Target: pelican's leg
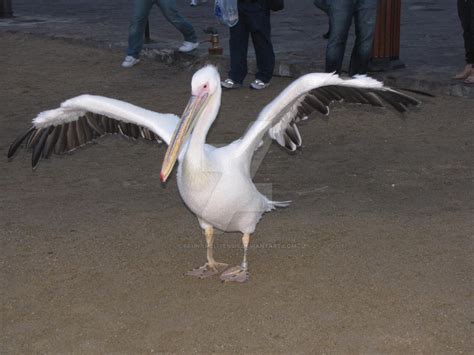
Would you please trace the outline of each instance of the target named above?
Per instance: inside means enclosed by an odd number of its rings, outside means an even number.
[[[247,257],[247,252],[250,240],[250,233],[244,233],[242,238],[242,242],[244,250],[244,254],[242,262],[240,266],[236,266],[229,269],[225,271],[221,274],[220,279],[223,281],[246,282],[249,278],[248,266]]]
[[[210,277],[224,270],[228,265],[223,263],[219,263],[214,260],[213,255],[214,231],[212,225],[204,229],[206,239],[207,249],[207,262],[202,266],[187,272],[186,275],[190,276],[194,276],[200,278],[205,278]]]

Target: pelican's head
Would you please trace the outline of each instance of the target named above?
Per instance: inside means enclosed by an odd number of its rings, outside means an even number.
[[[160,181],[165,182],[170,174],[179,155],[181,148],[191,133],[196,122],[204,116],[202,114],[207,104],[214,95],[221,92],[220,83],[220,77],[216,67],[209,65],[196,72],[193,76],[191,84],[192,94],[171,140],[162,165],[162,169],[160,175]]]

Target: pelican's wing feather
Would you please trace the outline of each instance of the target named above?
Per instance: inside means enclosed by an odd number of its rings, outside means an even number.
[[[53,153],[61,154],[72,151],[94,140],[107,134],[118,134],[135,139],[142,138],[149,141],[164,142],[168,144],[180,118],[173,114],[162,114],[144,109],[126,102],[105,97],[89,95],[82,95],[63,102],[59,108],[42,112],[33,120],[33,125],[26,133],[19,137],[11,144],[8,154],[8,158],[12,157],[24,141],[27,148],[32,150],[32,165],[34,169],[42,158],[47,158]]]
[[[339,101],[383,107],[387,104],[400,112],[406,112],[408,107],[420,105],[419,101],[405,94],[384,86],[381,82],[366,76],[356,76],[351,79],[342,79],[338,75],[327,73],[312,73],[301,77],[288,86],[276,98],[263,108],[257,119],[250,127],[241,140],[238,151],[239,154],[245,154],[255,150],[260,144],[265,133],[275,140],[282,146],[292,151],[301,146],[302,141],[296,123],[307,118],[315,111],[328,116],[330,104],[335,101]]]

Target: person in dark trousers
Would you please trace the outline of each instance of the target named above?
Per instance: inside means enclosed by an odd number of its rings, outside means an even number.
[[[266,88],[269,84],[272,77],[275,64],[275,57],[271,39],[270,11],[266,4],[266,0],[238,0],[238,8],[239,20],[236,25],[230,28],[230,38],[229,42],[230,52],[230,66],[229,77],[220,83],[223,88],[231,89],[241,87],[248,71],[247,62],[247,58],[249,37],[251,37],[255,51],[257,66],[257,72],[255,76],[255,80],[250,84],[250,87],[258,90]]]
[[[144,40],[145,28],[147,20],[153,5],[157,5],[160,9],[167,20],[177,29],[181,32],[184,38],[184,43],[177,49],[182,52],[188,52],[197,48],[199,44],[194,28],[185,18],[181,16],[177,9],[176,0],[133,0],[133,15],[129,30],[128,45],[127,54],[122,64],[122,67],[129,68],[135,65],[140,61],[139,56],[143,46]]]
[[[330,24],[330,35],[328,41],[326,52],[326,64],[325,71],[341,73],[347,39],[352,20],[354,19],[356,36],[348,73],[350,77],[359,74],[366,74],[371,54],[375,29],[377,10],[377,0],[330,0],[328,4]]]
[[[465,52],[466,65],[463,71],[457,74],[454,78],[457,79],[464,80],[464,83],[469,84],[474,84],[474,0],[457,0],[458,13],[461,23],[463,29],[463,33]]]

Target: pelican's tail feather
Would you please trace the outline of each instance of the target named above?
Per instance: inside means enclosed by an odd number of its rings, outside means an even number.
[[[289,206],[292,201],[291,200],[285,201],[273,201],[269,200],[268,203],[268,207],[267,211],[270,211],[276,208],[285,208]]]

